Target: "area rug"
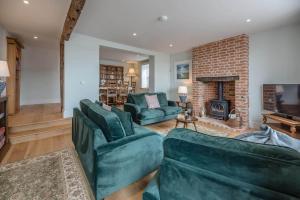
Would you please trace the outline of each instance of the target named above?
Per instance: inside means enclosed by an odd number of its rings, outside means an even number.
[[[78,159],[74,150],[72,149],[66,149],[61,151],[56,152],[25,160],[0,166],[0,200],[40,200],[44,199],[51,200],[88,200],[93,199]]]

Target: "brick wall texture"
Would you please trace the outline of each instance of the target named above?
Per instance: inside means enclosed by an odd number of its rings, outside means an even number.
[[[206,107],[208,102],[213,99],[217,99],[217,83],[215,82],[204,83],[196,80],[196,77],[202,77],[235,76],[239,76],[239,80],[224,83],[224,95],[225,99],[230,101],[230,109],[236,108],[240,111],[243,122],[243,127],[248,127],[249,123],[249,95],[248,91],[249,85],[249,69],[248,65],[249,55],[249,37],[245,34],[233,37],[210,43],[198,47],[193,49],[192,63],[193,65],[192,69],[193,79],[193,103],[196,115],[198,115],[202,107]]]

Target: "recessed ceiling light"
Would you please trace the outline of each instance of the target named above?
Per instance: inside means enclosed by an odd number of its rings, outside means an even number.
[[[131,34],[135,37],[136,35],[137,37],[137,33],[136,33]]]
[[[169,48],[170,46],[172,49],[173,45],[174,44],[169,44]]]
[[[38,36],[35,36],[32,38],[37,39],[38,39]]]
[[[29,4],[29,1],[27,0],[22,1],[25,3],[23,4]]]
[[[168,16],[164,15],[161,16],[157,19],[162,22],[166,22],[168,20]]]
[[[249,23],[251,22],[251,19],[247,19],[246,22]]]

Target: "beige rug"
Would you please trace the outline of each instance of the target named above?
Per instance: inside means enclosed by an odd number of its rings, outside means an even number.
[[[215,123],[211,123],[204,121],[200,120],[196,122],[197,131],[206,134],[214,136],[225,137],[234,137],[241,134],[245,132],[247,130],[243,130],[233,129],[224,125],[219,124]],[[170,120],[168,121],[162,122],[154,124],[148,125],[146,127],[165,135],[173,129],[175,128],[176,120]],[[193,124],[188,124],[188,128],[192,130],[195,130]],[[183,124],[179,124],[177,128],[183,128]]]
[[[0,200],[66,200],[89,200],[93,198],[90,194],[89,188],[78,159],[74,150],[70,149],[66,149],[61,151],[60,151],[21,161],[0,166]]]

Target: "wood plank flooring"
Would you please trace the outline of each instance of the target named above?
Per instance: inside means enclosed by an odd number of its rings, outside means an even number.
[[[29,105],[21,106],[20,112],[15,115],[9,116],[8,119],[8,126],[10,127],[21,126],[21,125],[37,123],[42,122],[55,120],[62,119],[62,114],[60,111],[60,104],[58,103],[55,103],[51,104],[45,104]]]

